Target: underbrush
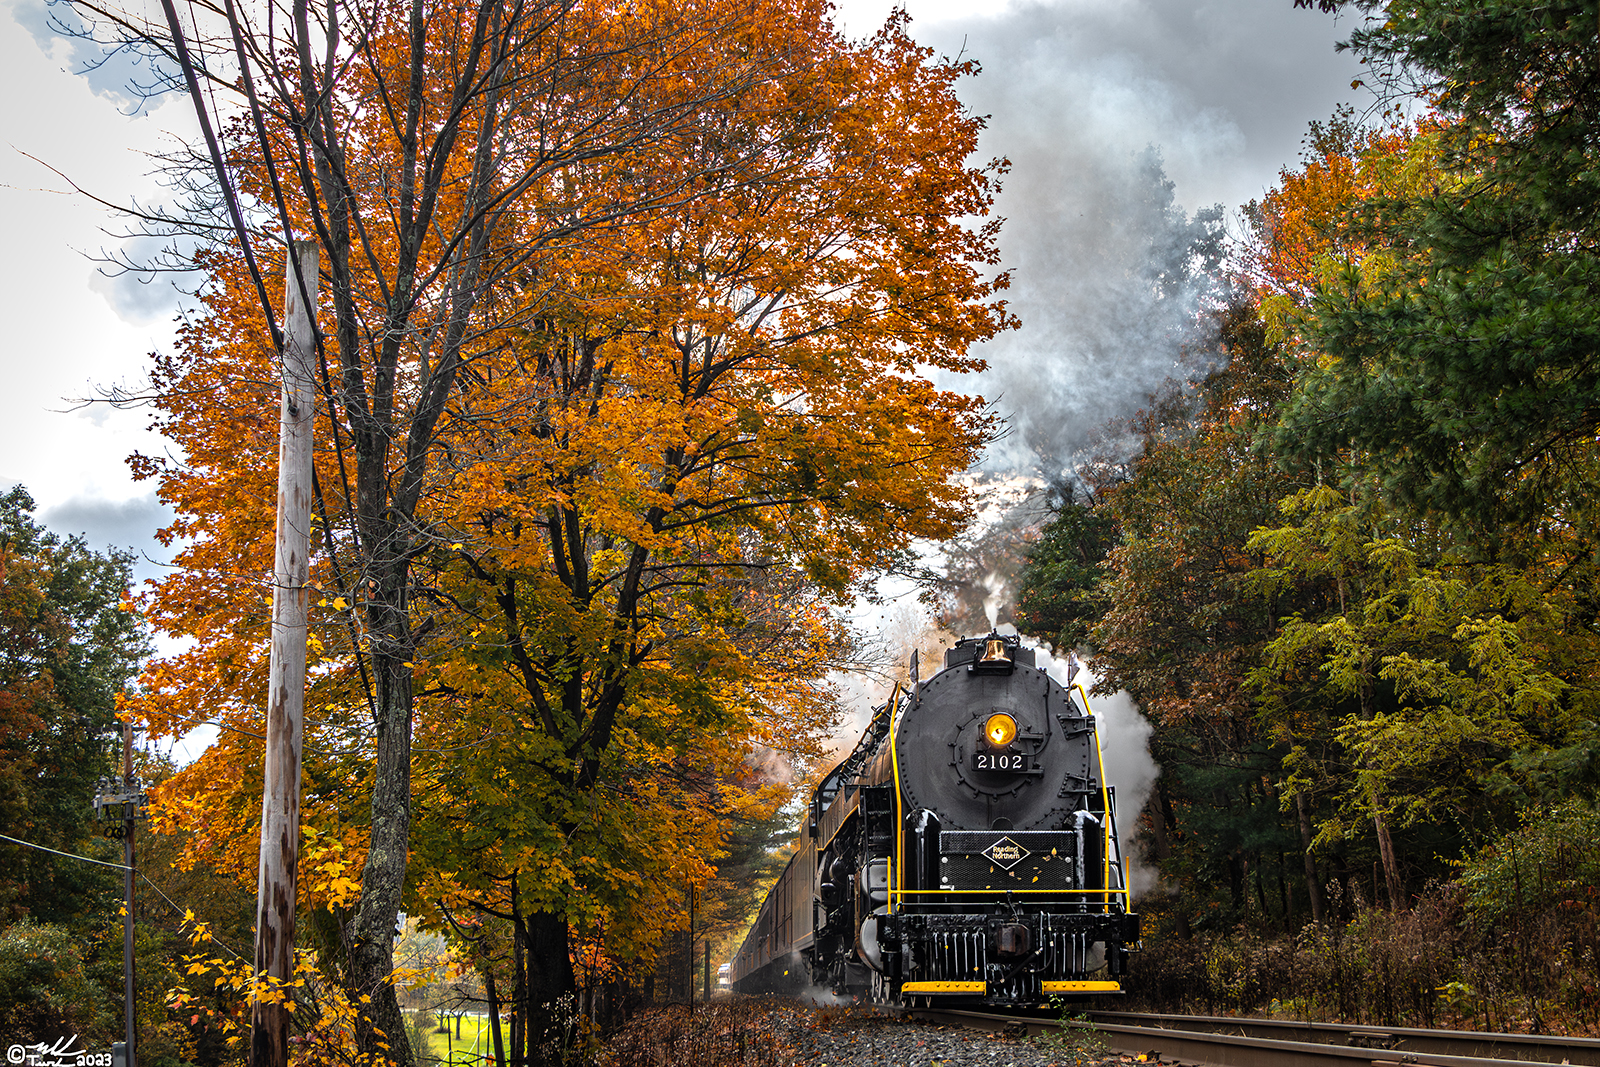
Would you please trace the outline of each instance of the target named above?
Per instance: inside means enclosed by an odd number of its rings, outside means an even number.
[[[1060,1028],[1046,1031],[1033,1038],[1035,1044],[1064,1058],[1074,1065],[1097,1062],[1107,1054],[1107,1046],[1097,1030],[1088,1023],[1088,1017],[1076,1011],[1059,997],[1051,997],[1050,1008],[1056,1012]]]
[[[782,1067],[787,1061],[773,1027],[772,1004],[766,1001],[740,998],[696,1006],[693,1011],[682,1005],[656,1009],[635,1016],[608,1040],[596,1059],[597,1067]]]
[[[1536,903],[1526,893],[1523,908],[1497,909],[1480,907],[1481,899],[1459,881],[1430,888],[1405,913],[1364,906],[1349,923],[1308,925],[1292,936],[1267,936],[1242,928],[1226,936],[1159,940],[1136,956],[1130,1009],[1224,1015],[1268,1015],[1363,1024],[1579,1034],[1600,1032],[1600,933],[1592,887],[1578,887]]]

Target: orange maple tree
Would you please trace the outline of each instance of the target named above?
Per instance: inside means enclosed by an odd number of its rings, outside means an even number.
[[[632,862],[703,879],[725,814],[775,800],[744,764],[755,742],[804,751],[831,710],[818,684],[839,636],[824,607],[920,536],[945,536],[965,517],[966,497],[947,477],[967,466],[992,429],[980,401],[933,386],[926,369],[977,370],[969,347],[1007,325],[995,260],[990,173],[967,165],[981,124],[956,102],[952,85],[972,67],[936,61],[907,37],[902,15],[861,45],[840,38],[820,2],[704,3],[628,11],[575,4],[529,12],[491,4],[430,12],[424,27],[387,10],[367,12],[349,63],[297,45],[293,64],[256,42],[243,51],[284,78],[225,130],[234,174],[244,192],[324,243],[327,368],[318,460],[318,597],[306,731],[306,821],[364,861],[360,897],[345,925],[351,992],[376,997],[361,1040],[407,1062],[387,982],[389,932],[408,885],[488,905],[478,888],[520,871],[524,906],[565,955],[568,922],[598,920],[648,942],[655,897],[620,892],[606,880]],[[276,388],[267,308],[281,297],[235,246],[202,251],[205,310],[154,367],[159,427],[183,448],[184,463],[134,459],[175,509],[179,568],[146,598],[151,620],[195,643],[150,665],[138,709],[162,733],[218,722],[219,742],[162,790],[161,804],[244,875],[249,871],[268,607]],[[539,832],[481,817],[499,791],[519,799],[514,815]],[[444,830],[412,840],[412,797],[419,781],[422,816]],[[450,837],[470,824],[499,843],[463,850]],[[543,997],[571,982],[560,972],[534,983]],[[406,880],[413,844],[428,862]]]
[[[1302,166],[1280,171],[1279,184],[1259,203],[1248,205],[1256,235],[1244,252],[1244,273],[1263,298],[1265,318],[1276,327],[1290,305],[1303,306],[1311,301],[1319,285],[1335,283],[1340,270],[1355,269],[1378,274],[1394,263],[1375,223],[1386,208],[1446,179],[1439,165],[1441,121],[1435,115],[1379,127],[1359,125],[1349,110],[1340,110],[1328,122],[1311,122]]]

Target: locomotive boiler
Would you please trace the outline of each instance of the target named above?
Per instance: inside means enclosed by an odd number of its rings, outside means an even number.
[[[1119,993],[1139,934],[1138,916],[1132,913],[1116,830],[1114,788],[1105,782],[1096,727],[1083,687],[1050,677],[1016,638],[993,634],[960,641],[946,652],[943,670],[921,681],[913,658],[910,688],[899,688],[874,715],[854,751],[826,774],[812,794],[795,854],[765,900],[731,967],[731,985],[740,992],[786,992],[814,986],[881,1002],[1036,1007],[1051,997]]]

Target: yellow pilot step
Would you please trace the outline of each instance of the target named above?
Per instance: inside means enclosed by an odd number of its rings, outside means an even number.
[[[986,981],[914,981],[904,983],[901,988],[902,994],[986,994]]]
[[[1060,981],[1042,981],[1041,986],[1042,992],[1049,994],[1072,993],[1121,992],[1120,983],[1116,981],[1062,980]]]

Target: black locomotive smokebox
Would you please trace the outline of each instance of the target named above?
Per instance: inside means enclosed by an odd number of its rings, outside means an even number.
[[[1018,830],[1059,828],[1089,797],[1095,779],[1094,742],[1088,719],[1066,689],[1037,668],[1018,662],[1011,674],[968,673],[964,664],[952,666],[920,685],[915,699],[902,715],[895,732],[895,749],[900,783],[909,808],[924,807],[934,812],[945,828],[988,829],[1002,819]],[[985,738],[985,724],[996,712],[1008,715],[1016,722],[1016,737],[998,749]]]

